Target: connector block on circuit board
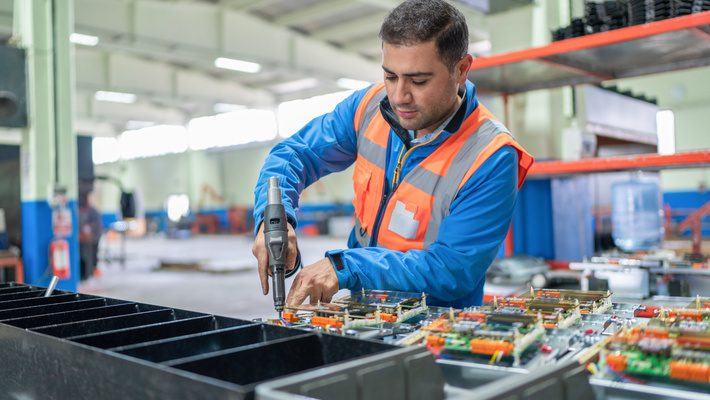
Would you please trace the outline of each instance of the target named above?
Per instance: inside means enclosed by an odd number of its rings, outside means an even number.
[[[705,331],[688,331],[673,325],[666,326],[664,320],[654,319],[646,326],[640,326],[624,329],[616,333],[601,351],[600,359],[604,365],[616,375],[623,377],[625,374],[644,377],[648,379],[655,379],[710,384],[710,333]]]

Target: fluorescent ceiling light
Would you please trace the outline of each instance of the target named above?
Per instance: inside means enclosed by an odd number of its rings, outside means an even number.
[[[303,78],[305,79],[300,79],[270,86],[271,90],[279,94],[294,92],[308,89],[313,88],[319,85],[319,81],[315,78]]]
[[[70,36],[70,42],[81,45],[88,46],[96,46],[100,39],[96,36],[89,35],[77,33],[72,33]]]
[[[347,78],[339,78],[337,81],[337,85],[343,89],[354,90],[362,89],[370,85],[371,83],[366,81]]]
[[[97,91],[95,94],[95,99],[99,101],[113,102],[117,103],[130,104],[135,103],[137,96],[131,93],[116,92],[108,91]]]
[[[475,55],[485,55],[490,54],[492,48],[492,44],[490,40],[483,40],[472,43],[470,43],[468,49],[468,53]]]
[[[219,102],[221,103],[215,103],[213,107],[213,111],[218,114],[236,111],[242,110],[246,109],[246,106],[237,104],[223,103]]]
[[[129,120],[126,124],[125,129],[128,130],[135,130],[144,128],[156,125],[156,123],[152,121],[136,120]]]
[[[246,61],[222,57],[218,57],[220,58],[215,59],[214,64],[216,67],[226,69],[244,72],[251,73],[258,73],[261,69],[261,65],[257,63]]]

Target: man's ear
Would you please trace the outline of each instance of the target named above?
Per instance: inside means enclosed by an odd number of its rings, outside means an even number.
[[[468,76],[468,73],[471,67],[473,59],[472,55],[466,54],[457,64],[456,66],[457,82],[461,85],[465,84],[465,82]]]

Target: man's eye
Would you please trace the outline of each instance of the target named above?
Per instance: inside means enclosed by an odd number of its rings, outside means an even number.
[[[412,83],[416,85],[422,85],[426,83],[427,82],[426,80],[420,81],[413,80]]]
[[[396,79],[397,77],[395,76],[385,76],[385,79],[389,81],[397,80]]]

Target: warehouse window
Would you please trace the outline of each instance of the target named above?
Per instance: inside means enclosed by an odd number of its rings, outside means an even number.
[[[190,149],[195,150],[244,144],[253,142],[268,141],[274,139],[277,135],[276,119],[273,111],[253,109],[225,113],[213,116],[192,119],[188,125],[188,137]]]
[[[300,129],[312,119],[333,110],[336,105],[352,93],[352,90],[347,90],[305,99],[289,101],[281,103],[278,107],[277,115],[278,121],[278,129],[280,137],[290,137]]]
[[[176,153],[184,152],[187,148],[187,131],[184,126],[176,125],[159,125],[141,129],[125,131],[118,138],[121,157],[123,159],[130,159]]]
[[[100,164],[118,161],[120,157],[120,153],[117,139],[113,137],[94,137],[92,140],[92,156],[94,164]]]
[[[662,110],[657,112],[656,118],[657,122],[658,152],[660,154],[675,154],[675,127],[674,114],[672,110]]]

